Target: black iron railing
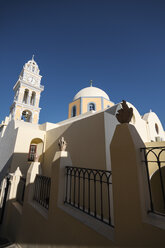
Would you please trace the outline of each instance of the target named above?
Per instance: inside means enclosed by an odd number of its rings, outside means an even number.
[[[40,204],[41,205],[45,208],[48,209],[49,207],[50,189],[51,183],[51,179],[48,177],[43,176],[39,175],[36,175],[35,181],[34,184],[34,193],[33,200]]]
[[[112,180],[112,175],[111,171],[84,168],[76,167],[72,167],[66,166],[66,188],[65,199],[64,203],[72,206],[103,222],[107,224],[112,226],[110,212],[110,199]]]
[[[20,181],[19,181],[17,189],[16,200],[22,205],[23,205],[24,199],[25,188],[26,182],[26,178],[22,177],[20,177]]]
[[[149,212],[153,212],[159,214],[165,214],[165,147],[148,147],[144,148],[141,148],[141,151],[143,151],[144,158],[143,162],[145,163],[148,185],[149,194],[150,198],[150,207]]]

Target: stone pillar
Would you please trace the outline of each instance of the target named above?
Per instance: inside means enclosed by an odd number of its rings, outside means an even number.
[[[12,218],[12,212],[13,204],[11,203],[15,202],[16,197],[17,193],[18,183],[19,185],[20,178],[22,175],[21,170],[20,172],[19,166],[16,171],[12,174],[8,174],[10,175],[10,182],[8,192],[8,196],[6,200],[5,209],[4,213],[3,220],[0,231],[1,235],[1,236],[8,237],[8,236],[11,237],[12,235],[11,236],[12,231],[10,231],[17,228],[12,226],[11,227],[10,222]]]
[[[18,102],[22,102],[21,103],[23,102],[24,93],[24,89],[23,88],[19,88]]]
[[[33,198],[34,183],[36,175],[39,174],[41,174],[41,166],[40,162],[32,162],[28,170],[26,180],[26,187],[27,189],[25,195],[25,201],[31,202]]]
[[[59,206],[64,204],[65,190],[65,167],[68,166],[72,166],[72,162],[69,153],[66,151],[57,151],[55,155],[52,163],[51,176],[51,186],[50,201],[50,210],[53,209],[51,210],[55,209],[54,206],[54,205]]]
[[[18,185],[20,180],[20,178],[22,175],[22,174],[19,167],[17,167],[17,169],[14,174],[11,175],[11,180],[10,178],[11,185],[9,195],[8,200],[16,199]]]
[[[3,203],[4,196],[5,192],[6,185],[7,185],[6,179],[5,177],[2,181],[1,185],[0,198],[0,209],[2,207]]]
[[[32,97],[32,92],[30,90],[28,94],[27,104],[30,105],[31,95]]]
[[[145,146],[134,126],[129,124],[119,124],[116,128],[110,147],[111,158],[112,166],[112,179],[113,189],[114,211],[115,240],[119,244],[125,245],[140,244],[142,241],[142,221],[144,216],[147,215],[147,206],[144,199],[148,197],[148,193],[147,178],[143,175],[145,168],[142,162],[142,158],[140,148],[145,147]]]

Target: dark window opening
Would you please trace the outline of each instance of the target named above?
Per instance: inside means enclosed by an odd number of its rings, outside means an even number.
[[[33,144],[31,145],[30,146],[28,158],[28,161],[35,161],[37,147],[38,146]]]
[[[76,106],[73,106],[72,108],[72,112],[71,116],[73,117],[76,116]]]
[[[89,110],[88,108],[89,111],[96,110],[95,105],[94,103],[89,103]]]

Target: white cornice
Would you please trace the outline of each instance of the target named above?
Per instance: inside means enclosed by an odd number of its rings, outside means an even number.
[[[37,109],[35,106],[26,104],[20,102],[14,101],[10,108],[11,109],[16,106],[18,106],[32,110],[36,110],[39,111],[42,109],[38,107]]]
[[[25,81],[19,79],[16,83],[13,88],[14,91],[19,84],[20,84],[26,87],[26,85],[29,89],[41,92],[44,90],[44,86],[42,85],[41,84],[38,88],[38,86],[34,86],[30,84],[25,82]]]
[[[35,73],[30,71],[24,67],[23,66],[23,70],[32,76],[37,77],[41,79],[43,77],[39,74],[37,74]]]

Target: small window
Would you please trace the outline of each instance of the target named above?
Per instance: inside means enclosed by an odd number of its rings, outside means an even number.
[[[77,112],[76,114],[77,110],[76,112],[76,107],[75,105],[72,107],[72,111],[71,115],[72,117],[76,116]]]
[[[93,103],[89,103],[88,107],[88,111],[96,110],[95,104]]]
[[[33,145],[30,145],[29,153],[28,157],[28,161],[35,161],[36,153],[36,151],[37,145],[31,144]]]
[[[156,122],[155,124],[155,129],[157,133],[158,135],[159,133],[159,128]]]

